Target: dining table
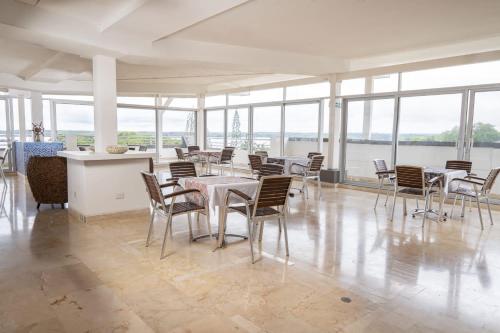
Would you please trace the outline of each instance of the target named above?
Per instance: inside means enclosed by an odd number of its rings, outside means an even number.
[[[190,152],[190,156],[198,156],[203,163],[204,161],[207,165],[207,174],[211,176],[211,159],[214,158],[218,159],[221,155],[221,151],[208,151],[196,150],[198,151],[194,151]]]
[[[185,189],[196,189],[200,191],[203,196],[208,202],[209,206],[214,213],[218,209],[218,231],[216,235],[218,240],[217,247],[223,247],[225,243],[225,237],[229,236],[247,239],[248,235],[229,234],[225,232],[226,228],[226,224],[224,219],[225,209],[225,202],[228,189],[236,189],[253,198],[255,195],[260,182],[252,178],[232,176],[213,176],[211,177],[188,177],[179,179],[178,184]],[[238,197],[233,195],[230,198],[229,204],[242,203],[244,202]],[[186,195],[187,200],[200,204],[200,197],[194,196]]]

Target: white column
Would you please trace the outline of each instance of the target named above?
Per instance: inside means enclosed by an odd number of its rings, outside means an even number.
[[[22,95],[18,95],[18,110],[13,110],[13,112],[18,112],[19,126],[19,135],[21,143],[26,141],[26,127],[25,122],[26,124],[25,117],[25,103],[24,96]]]
[[[204,112],[205,102],[205,96],[204,94],[200,94],[199,96],[198,94],[198,102],[197,123],[197,144],[202,150],[205,149],[205,122],[204,118],[205,114]]]
[[[31,115],[32,123],[38,124],[41,123],[45,126],[45,124],[43,124],[43,112],[42,93],[40,92],[31,92]],[[41,137],[42,141],[44,140],[43,136],[42,138]]]
[[[336,102],[337,96],[340,95],[340,84],[337,83],[337,78],[335,74],[334,74],[329,77],[330,85],[329,125],[328,142],[328,158],[327,165],[329,169],[339,167],[339,161],[340,157],[339,155],[341,124],[341,107]]]
[[[372,101],[365,101],[364,104],[363,125],[363,129],[362,138],[365,140],[370,140],[371,138],[372,116]],[[373,78],[368,76],[365,80],[365,93],[367,94],[372,92],[372,86]]]
[[[117,127],[116,70],[116,59],[108,56],[97,55],[93,57],[93,83],[94,105],[94,119],[95,141],[95,152],[104,152],[107,145],[117,145]]]

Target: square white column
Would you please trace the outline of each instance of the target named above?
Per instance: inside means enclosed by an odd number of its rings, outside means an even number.
[[[94,105],[94,119],[95,141],[95,152],[104,152],[107,145],[117,145],[117,119],[116,64],[116,59],[108,56],[98,55],[93,57],[93,83]]]

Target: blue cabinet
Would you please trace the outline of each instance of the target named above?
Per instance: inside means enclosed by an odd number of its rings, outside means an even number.
[[[24,175],[26,174],[26,167],[30,157],[33,156],[56,156],[58,151],[63,150],[63,142],[21,142],[15,141],[14,145],[15,163],[16,171]]]

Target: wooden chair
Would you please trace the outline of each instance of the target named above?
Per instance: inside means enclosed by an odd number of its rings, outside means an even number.
[[[225,199],[224,222],[224,226],[226,226],[227,214],[233,212],[239,213],[247,218],[247,223],[252,263],[255,263],[253,244],[256,228],[260,222],[260,232],[259,241],[262,241],[263,224],[265,220],[278,219],[279,232],[284,231],[285,244],[287,257],[289,256],[288,239],[286,222],[287,214],[288,195],[292,181],[292,177],[286,176],[263,176],[260,180],[256,194],[255,200],[240,191],[233,189],[229,189]],[[231,196],[235,196],[244,201],[244,205],[239,204],[235,205],[229,205],[229,200]]]
[[[394,177],[395,170],[389,170],[384,159],[374,159],[373,161],[375,168],[379,184],[377,195],[374,208],[376,208],[378,203],[379,197],[381,192],[384,187],[385,179],[392,185],[394,185],[394,181],[395,175]],[[386,207],[389,195],[389,188],[386,188],[386,199],[384,205]]]
[[[221,156],[211,158],[210,163],[215,163],[219,168],[219,175],[223,175],[223,170],[222,166],[225,165],[229,165],[231,169],[231,173],[234,177],[233,155],[234,150],[229,148],[224,148],[226,149],[223,149],[220,155]]]
[[[183,148],[176,147],[175,149],[174,147],[178,160],[185,160],[189,157],[189,153],[184,153],[182,149]]]
[[[482,216],[480,205],[481,198],[485,198],[488,210],[491,225],[493,225],[493,220],[490,207],[489,199],[489,195],[498,175],[500,171],[500,168],[496,168],[491,170],[486,178],[483,178],[475,176],[469,176],[465,178],[455,178],[450,182],[458,182],[466,186],[458,186],[457,189],[450,192],[456,194],[453,206],[450,217],[452,217],[456,201],[458,195],[465,197],[474,198],[476,201],[482,231],[484,228]]]
[[[200,147],[196,145],[192,145],[187,147],[188,151],[188,157],[191,161],[196,162],[202,162],[203,164],[203,160],[199,153],[198,152],[200,151]]]
[[[250,154],[248,155],[252,176],[259,176],[261,167],[262,167],[262,157],[258,155],[254,155]]]
[[[417,214],[423,214],[422,228],[424,225],[429,212],[435,213],[431,209],[431,203],[435,194],[441,195],[441,182],[442,176],[435,177],[430,180],[426,181],[423,167],[401,165],[395,167],[394,192],[394,197],[390,221],[393,221],[396,200],[397,196],[403,197],[404,199],[408,198],[423,199],[425,202],[424,209],[416,209],[413,214],[414,217]],[[404,202],[403,208],[405,216],[407,214],[406,209],[406,200]],[[440,208],[438,214],[438,218],[441,219],[441,199],[440,201]],[[435,185],[439,186],[439,190],[435,190]]]
[[[29,158],[26,170],[27,174],[27,178],[34,198],[37,203],[37,209],[39,209],[41,204],[60,204],[62,209],[64,208],[64,204],[68,202],[68,186],[67,165],[67,161],[65,157],[51,156],[44,157],[40,156],[33,156]]]
[[[153,232],[154,218],[157,213],[167,218],[167,223],[163,239],[160,259],[164,259],[167,238],[167,234],[172,232],[172,218],[176,216],[187,214],[188,218],[189,234],[190,240],[194,241],[199,238],[208,236],[204,235],[193,238],[191,213],[204,214],[206,218],[208,230],[210,237],[212,233],[210,223],[208,203],[198,189],[190,189],[177,191],[164,195],[160,189],[163,188],[177,185],[175,182],[159,185],[156,177],[153,173],[141,172],[149,197],[152,210],[146,245],[149,246]],[[176,202],[177,197],[187,195],[185,194],[198,195],[202,203],[201,205],[190,201]],[[170,203],[166,203],[167,198],[171,200]]]
[[[138,151],[142,152],[146,152],[147,150],[147,146],[143,145],[140,145]]]
[[[308,187],[307,182],[309,179],[313,179],[317,180],[317,182],[319,193],[320,198],[321,196],[321,188],[320,173],[323,162],[325,157],[322,155],[317,155],[312,157],[311,161],[307,165],[303,165],[298,163],[292,163],[291,168],[292,170],[294,166],[299,167],[299,171],[292,172],[293,175],[297,175],[302,177],[303,186],[300,191],[302,194],[305,190],[306,196],[308,199]]]
[[[445,166],[446,169],[457,170],[463,170],[467,172],[467,176],[471,176],[470,175],[474,176],[476,175],[471,173],[472,167],[472,163],[471,161],[461,160],[447,160]],[[473,198],[469,197],[469,210],[473,209],[472,208],[472,199]],[[465,205],[464,201],[464,196],[460,196],[460,197],[462,201],[462,205]],[[457,202],[454,200],[454,204]]]
[[[6,188],[7,186],[6,178],[4,172],[4,167],[8,157],[11,151],[11,148],[5,148],[5,149],[3,152],[2,156],[0,156],[0,175],[5,186]]]
[[[322,153],[316,152],[309,152],[307,156],[308,159],[310,159],[314,156],[322,155]]]
[[[263,163],[261,166],[259,175],[259,179],[264,176],[278,175],[282,175],[284,172],[284,168],[283,166],[279,164],[269,163]]]

